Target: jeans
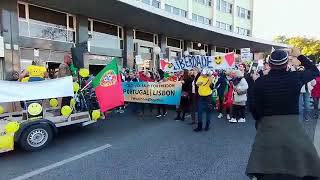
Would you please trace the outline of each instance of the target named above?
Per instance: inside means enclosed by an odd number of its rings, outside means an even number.
[[[300,104],[299,109],[300,112],[303,112],[303,110],[309,110],[311,106],[311,102],[310,104],[311,100],[310,95],[307,91],[307,93],[301,93],[299,99],[300,102],[298,103]]]
[[[210,101],[212,101],[211,96],[211,95],[209,96],[201,96],[199,97],[198,108],[198,123],[202,123],[202,116],[205,111],[206,115],[206,123],[209,124],[210,124],[210,113],[211,115],[209,105]]]

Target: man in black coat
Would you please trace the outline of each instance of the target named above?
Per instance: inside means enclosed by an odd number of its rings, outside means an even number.
[[[257,132],[247,167],[246,174],[250,177],[255,177],[259,180],[316,180],[320,178],[320,160],[315,148],[310,138],[306,135],[305,131],[299,121],[299,98],[301,87],[308,82],[312,80],[319,75],[319,71],[315,65],[307,58],[302,55],[298,55],[298,50],[290,50],[290,52],[282,50],[275,50],[271,55],[269,61],[271,68],[270,72],[266,75],[259,78],[255,81],[254,88],[255,110],[252,114],[257,121]],[[288,72],[286,68],[290,57],[298,63],[300,61],[301,65],[305,67],[305,71],[301,72]]]

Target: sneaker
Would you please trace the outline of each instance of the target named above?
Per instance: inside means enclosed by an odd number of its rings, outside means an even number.
[[[167,113],[166,111],[165,114],[161,115],[164,117],[168,114]]]
[[[240,123],[242,123],[246,122],[246,119],[245,118],[241,118],[237,121]]]
[[[121,114],[124,113],[124,109],[123,111],[122,109],[117,112]]]
[[[229,114],[227,114],[227,120],[231,120],[231,118]]]
[[[219,120],[220,119],[224,116],[223,115],[221,112],[218,116]]]
[[[238,121],[234,118],[233,118],[228,121],[231,123],[236,123]]]
[[[173,120],[180,121],[182,119],[179,117],[177,117]]]
[[[157,118],[161,118],[163,116],[160,114],[155,117]]]

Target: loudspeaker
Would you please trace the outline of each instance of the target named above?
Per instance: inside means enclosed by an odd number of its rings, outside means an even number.
[[[87,45],[85,44],[77,44],[76,47],[71,48],[72,58],[73,63],[75,67],[79,68],[83,68],[84,66],[84,53],[88,52],[87,51]]]

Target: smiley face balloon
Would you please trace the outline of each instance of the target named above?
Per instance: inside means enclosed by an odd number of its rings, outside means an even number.
[[[29,114],[33,116],[37,116],[37,115],[41,114],[42,110],[43,110],[41,105],[38,103],[31,103],[28,107],[27,111],[28,111]]]
[[[218,66],[219,65],[221,64],[223,60],[221,56],[217,56],[216,58],[215,56],[215,62]]]

